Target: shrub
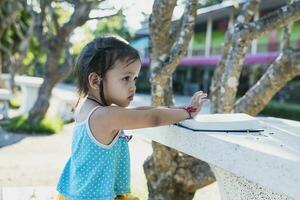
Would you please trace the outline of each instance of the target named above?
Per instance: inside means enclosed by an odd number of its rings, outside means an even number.
[[[300,106],[299,104],[287,103],[281,103],[276,101],[272,101],[258,114],[262,115],[266,115],[276,117],[283,118],[300,121]]]
[[[9,103],[9,107],[13,109],[17,109],[20,108],[21,104],[21,100],[18,98],[14,98],[10,100]]]
[[[12,132],[32,133],[44,133],[51,134],[56,133],[62,129],[63,125],[64,124],[62,119],[58,118],[52,118],[46,117],[42,119],[40,123],[34,124],[30,124],[26,115],[22,115],[9,119],[5,125],[4,123],[4,127],[7,131]]]

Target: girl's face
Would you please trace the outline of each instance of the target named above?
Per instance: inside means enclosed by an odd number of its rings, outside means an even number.
[[[140,71],[141,67],[141,61],[137,60],[130,64],[117,60],[112,69],[107,71],[105,76],[103,80],[104,90],[104,95],[106,100],[109,105],[113,104],[112,103],[122,107],[127,107],[133,99],[134,96],[136,91],[136,81]]]

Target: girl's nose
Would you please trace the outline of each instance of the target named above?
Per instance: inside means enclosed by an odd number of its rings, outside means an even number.
[[[130,92],[135,92],[136,88],[136,86],[134,85],[130,87]]]

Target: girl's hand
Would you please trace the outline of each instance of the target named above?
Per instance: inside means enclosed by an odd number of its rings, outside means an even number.
[[[203,91],[199,91],[195,93],[192,97],[191,102],[187,107],[191,107],[195,109],[188,109],[193,112],[190,112],[191,117],[194,118],[200,111],[202,107],[202,106],[204,103],[209,101],[210,100],[206,99],[207,95],[206,93],[203,93]]]

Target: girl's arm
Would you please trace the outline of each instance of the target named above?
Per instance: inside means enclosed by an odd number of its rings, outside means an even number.
[[[97,109],[91,116],[90,120],[90,124],[94,130],[103,130],[104,132],[111,133],[116,130],[128,130],[133,129],[153,127],[166,125],[170,125],[189,118],[192,117],[192,118],[196,116],[196,114],[200,112],[202,105],[206,100],[204,98],[207,96],[201,92],[196,92],[192,99],[191,103],[188,108],[181,108],[153,107],[150,109],[145,109],[145,110],[130,108],[126,108],[115,106],[108,106],[101,109]]]
[[[189,113],[185,110],[181,108],[154,107],[150,109],[142,110],[131,108],[131,109],[114,106],[109,106],[102,109],[98,109],[95,113],[91,118],[93,121],[98,119],[98,123],[95,122],[95,124],[98,124],[100,128],[107,130],[117,130],[121,129],[126,130],[153,127],[173,124],[186,119],[189,118]]]
[[[134,107],[129,109],[142,110],[147,110],[152,109],[157,107],[151,106],[142,106],[138,107]]]
[[[157,106],[159,107],[151,106],[143,106],[139,107],[134,107],[130,109],[141,110],[147,110],[157,108],[182,108],[182,107],[168,106]]]

